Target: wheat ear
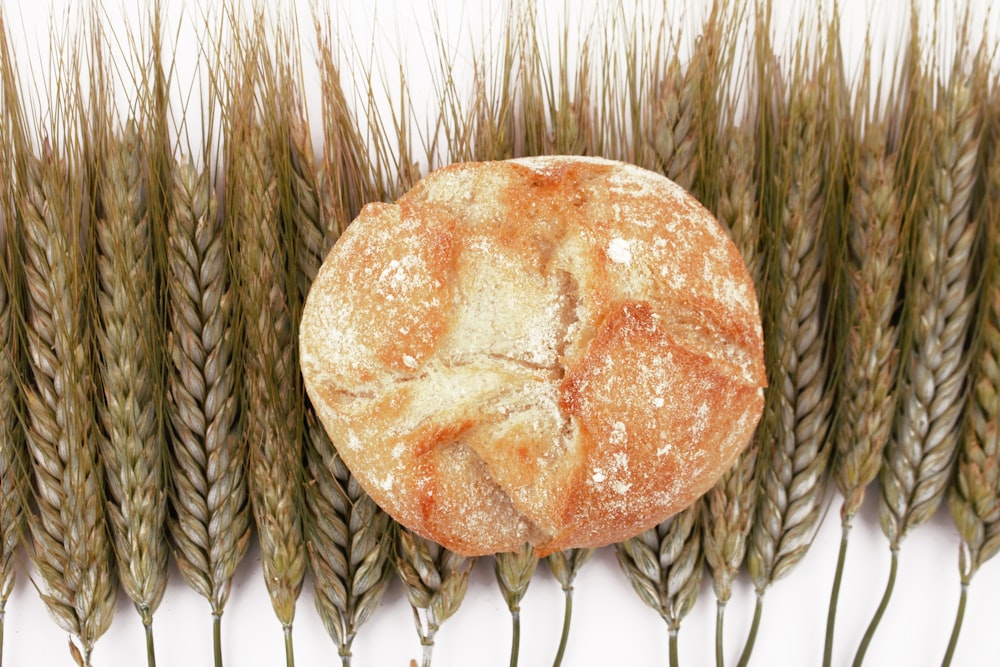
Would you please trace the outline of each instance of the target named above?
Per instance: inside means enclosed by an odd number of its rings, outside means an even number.
[[[47,147],[41,159],[30,161],[22,201],[26,285],[28,293],[26,320],[31,384],[27,392],[27,441],[32,463],[35,507],[28,520],[32,541],[31,557],[46,586],[42,597],[59,626],[76,637],[78,644],[69,644],[75,660],[88,666],[95,641],[108,629],[113,616],[117,586],[113,554],[105,520],[104,481],[98,457],[94,422],[92,348],[86,305],[90,297],[84,251],[79,240],[82,228],[82,185],[70,167]]]
[[[98,415],[102,430],[100,441],[109,493],[108,515],[117,557],[121,584],[137,608],[147,633],[151,633],[152,618],[166,588],[168,551],[165,536],[166,498],[164,458],[165,445],[160,416],[163,370],[159,340],[160,322],[145,198],[144,155],[138,133],[132,127],[123,139],[112,140],[100,185],[103,213],[95,224],[98,247],[98,308],[101,325],[98,334],[102,399],[98,403]]]
[[[516,667],[518,663],[520,640],[520,603],[526,592],[538,563],[538,558],[534,555],[533,548],[529,543],[525,543],[518,551],[497,553],[494,558],[494,573],[512,620],[512,640],[510,656],[510,667]]]
[[[325,432],[312,413],[307,413],[306,459],[309,480],[305,490],[305,516],[304,525],[317,609],[327,631],[336,643],[344,667],[350,666],[352,643],[359,629],[375,610],[389,581],[392,570],[389,555],[392,549],[390,519],[361,488],[340,459]]]
[[[857,137],[856,173],[851,188],[850,225],[847,236],[846,289],[847,306],[842,330],[846,340],[846,351],[839,383],[841,415],[834,444],[832,476],[842,496],[841,517],[842,534],[828,616],[825,664],[830,664],[837,602],[853,519],[861,505],[866,488],[878,475],[885,446],[889,438],[896,402],[896,379],[898,364],[898,301],[904,263],[902,252],[902,209],[895,176],[895,151],[889,147],[888,129],[885,123],[873,121],[858,127],[865,135]]]
[[[669,657],[671,665],[678,665],[677,634],[682,620],[694,606],[703,568],[701,549],[700,513],[703,505],[696,502],[690,509],[680,512],[657,526],[615,546],[617,558],[628,580],[642,601],[660,614],[667,625],[669,634]]]
[[[960,595],[958,610],[943,664],[951,664],[961,627],[969,585],[979,568],[1000,551],[1000,415],[1000,158],[1000,90],[994,83],[991,151],[985,161],[990,166],[986,169],[984,202],[979,210],[988,243],[980,308],[983,320],[979,330],[979,349],[969,380],[970,389],[968,415],[959,447],[957,472],[949,489],[948,503],[960,537],[959,552]]]
[[[304,578],[306,558],[301,521],[301,477],[302,429],[301,394],[294,390],[298,381],[293,332],[287,289],[287,243],[273,159],[278,153],[249,117],[247,127],[237,128],[235,153],[231,154],[230,185],[235,191],[235,224],[239,234],[239,303],[245,338],[247,433],[249,448],[251,501],[260,543],[264,576],[275,613],[283,626],[288,650],[295,609]]]
[[[234,310],[225,230],[217,210],[208,168],[199,171],[188,161],[174,169],[168,232],[168,299],[170,316],[168,394],[168,411],[171,427],[169,538],[178,566],[188,585],[209,601],[213,618],[216,667],[221,667],[220,624],[234,574],[248,547],[251,523],[246,476],[245,447],[239,418],[240,402],[234,347]]]
[[[970,388],[968,415],[958,453],[958,470],[948,492],[948,504],[960,538],[958,555],[960,586],[959,605],[943,664],[951,664],[962,623],[969,586],[978,569],[1000,551],[1000,388],[1000,157],[1000,94],[995,86],[993,97],[992,149],[984,167],[986,200],[980,209],[988,245],[986,252],[982,298],[980,305],[983,321],[980,331],[980,347],[969,381]]]
[[[926,522],[941,504],[952,472],[964,408],[968,359],[966,349],[975,300],[970,277],[979,225],[969,215],[975,178],[974,170],[980,142],[979,111],[968,77],[953,75],[947,88],[941,90],[934,113],[928,198],[921,222],[915,229],[908,253],[912,261],[903,311],[911,332],[901,354],[901,375],[896,416],[880,473],[879,519],[890,546],[890,572],[885,592],[856,652],[855,664],[861,663],[893,592],[900,546],[909,531]]]
[[[822,304],[825,276],[823,240],[823,139],[820,123],[820,83],[799,73],[795,78],[783,133],[778,139],[778,190],[775,194],[769,252],[774,272],[765,291],[773,301],[765,307],[774,341],[764,419],[765,423],[758,462],[759,495],[748,547],[747,567],[756,590],[754,621],[739,663],[744,666],[749,658],[759,624],[763,596],[768,587],[787,572],[805,555],[820,515],[826,469],[829,453],[827,434],[830,421],[831,396],[827,380],[827,357],[824,314]]]
[[[442,623],[457,611],[467,590],[469,574],[475,559],[468,559],[447,550],[435,543],[415,535],[405,528],[400,528],[395,561],[396,569],[413,612],[415,624],[422,648],[422,667],[430,667],[436,635]]]
[[[9,248],[12,228],[0,231],[0,260],[2,264],[0,284],[0,665],[2,662],[3,630],[6,606],[14,585],[16,556],[23,530],[23,501],[27,489],[25,473],[24,444],[19,415],[21,394],[18,382],[20,344],[15,335],[15,324],[20,317],[16,283],[11,276],[13,265]],[[5,201],[2,214],[5,220],[12,221],[13,208]]]

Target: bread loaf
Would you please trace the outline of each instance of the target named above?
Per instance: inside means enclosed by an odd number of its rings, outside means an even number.
[[[455,164],[433,172],[393,204],[368,204],[328,255],[307,298],[300,329],[301,368],[312,403],[347,466],[370,496],[398,522],[460,554],[471,556],[514,550],[528,540],[540,555],[571,547],[599,546],[622,540],[685,508],[712,485],[745,446],[761,415],[765,381],[761,325],[753,286],[739,254],[715,219],[694,199],[666,178],[630,165],[595,158],[543,157],[496,162]]]

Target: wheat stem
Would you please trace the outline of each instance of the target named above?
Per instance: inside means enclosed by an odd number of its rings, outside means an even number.
[[[212,613],[213,654],[214,658],[214,667],[223,667],[222,643],[221,634],[221,621],[222,613]]]
[[[573,603],[573,587],[564,588],[564,611],[562,629],[560,635],[560,639],[556,655],[553,662],[553,667],[560,667],[564,657],[568,642],[569,629],[571,624]]]
[[[156,665],[154,640],[152,626],[152,618],[144,612],[140,612],[143,614],[143,622],[146,645],[147,663],[147,667],[155,667]]]
[[[534,555],[532,546],[526,542],[518,552],[508,553],[499,553],[495,555],[494,566],[495,576],[511,615],[512,627],[511,667],[516,667],[519,650],[520,638],[520,603],[527,589],[538,562],[538,558]]]
[[[754,610],[750,628],[742,651],[736,667],[747,667],[754,649],[761,621],[764,595],[764,591],[756,590]]]
[[[832,658],[835,622],[844,569],[851,526],[850,520],[845,517],[842,521],[842,532],[833,582],[828,608],[824,645],[823,666],[827,667],[831,664]]]
[[[942,663],[942,667],[949,667],[953,659],[964,618],[966,607],[969,582],[964,580],[960,584],[960,598],[948,644]]]
[[[668,632],[668,663],[670,667],[679,667],[678,638],[678,629],[671,628]]]
[[[520,643],[520,609],[511,609],[512,633],[511,646],[509,663],[510,667],[517,667],[518,663]]]
[[[863,636],[852,663],[853,667],[859,667],[863,664],[864,658],[874,636],[875,632],[883,617],[894,589],[898,566],[898,548],[891,548],[890,569],[885,589],[879,604]]]
[[[727,602],[721,599],[717,599],[716,606],[715,633],[715,661],[716,667],[724,667],[725,662],[723,641],[724,635],[724,623],[725,609]]]
[[[567,644],[572,616],[573,598],[573,582],[578,571],[593,555],[594,550],[589,548],[583,549],[570,549],[554,553],[545,558],[556,580],[560,583],[564,593],[564,609],[562,630],[560,636],[560,642],[554,662],[554,667],[559,667],[563,659]]]
[[[292,630],[291,624],[283,626],[284,643],[286,667],[294,667],[295,662],[294,657]]]

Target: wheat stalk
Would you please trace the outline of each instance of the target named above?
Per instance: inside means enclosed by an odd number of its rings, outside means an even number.
[[[27,440],[32,463],[35,507],[27,519],[32,537],[32,558],[47,588],[42,597],[59,626],[76,637],[79,645],[71,643],[71,651],[79,664],[88,665],[95,641],[106,631],[112,619],[117,588],[111,545],[104,516],[103,478],[95,438],[91,333],[87,325],[88,281],[82,238],[82,185],[72,167],[46,146],[42,158],[29,161],[21,202],[25,249],[25,273],[28,296],[26,324],[32,386],[27,390]]]
[[[23,525],[22,499],[25,493],[23,450],[24,445],[19,424],[20,389],[18,385],[19,345],[15,337],[15,323],[19,317],[15,283],[12,279],[10,236],[14,230],[10,226],[0,233],[0,260],[2,264],[0,284],[0,665],[2,661],[3,628],[6,605],[14,584],[16,552],[20,541]],[[4,220],[12,222],[14,210],[9,194],[5,193],[1,214]]]
[[[770,193],[765,193],[765,214],[771,227],[766,233],[771,275],[766,286],[765,315],[771,330],[771,348],[767,351],[770,371],[758,468],[759,491],[755,519],[749,538],[747,566],[756,591],[754,616],[739,664],[745,666],[751,654],[761,616],[763,596],[771,584],[786,574],[805,555],[820,515],[826,468],[830,450],[827,434],[831,417],[831,395],[827,374],[828,355],[823,300],[826,276],[824,257],[824,145],[822,72],[809,72],[801,42],[796,48],[796,59],[786,108],[760,105],[762,115],[774,111],[781,124],[775,137],[777,174]],[[776,71],[757,73],[762,96],[772,93],[762,88],[777,77]],[[768,51],[757,56],[768,60]],[[762,122],[773,122],[764,115]]]
[[[95,229],[98,247],[98,309],[101,325],[98,334],[102,399],[98,403],[98,415],[102,430],[100,442],[109,494],[108,514],[119,567],[119,577],[126,594],[132,599],[150,636],[153,615],[166,588],[168,551],[165,538],[166,496],[164,462],[165,443],[159,417],[163,372],[159,342],[160,324],[145,196],[144,155],[137,130],[132,126],[123,138],[111,141],[101,182],[102,210]]]
[[[26,490],[24,451],[24,442],[19,423],[20,391],[18,384],[20,344],[15,337],[15,325],[20,311],[16,296],[16,284],[11,278],[12,268],[9,234],[13,230],[8,227],[0,236],[0,261],[3,265],[0,283],[0,381],[0,664],[2,664],[3,631],[6,605],[13,588],[15,573],[15,560],[23,529],[23,500]],[[13,207],[5,195],[2,214],[5,220],[12,221]]]
[[[285,637],[287,664],[294,664],[291,641],[296,602],[302,587],[307,562],[301,521],[302,404],[294,345],[295,338],[289,301],[289,267],[295,259],[288,256],[290,211],[295,206],[289,187],[286,124],[274,116],[285,101],[277,98],[283,91],[275,72],[267,70],[275,64],[264,51],[253,47],[241,56],[246,58],[231,98],[228,156],[228,216],[239,236],[237,267],[240,312],[245,339],[246,434],[249,447],[249,482],[251,504],[256,522],[265,582]],[[258,66],[266,70],[259,99],[254,71]],[[262,126],[259,114],[269,115],[272,125]]]
[[[576,575],[585,563],[590,560],[594,552],[593,548],[579,548],[556,552],[546,557],[546,561],[552,573],[561,586],[564,593],[564,611],[563,628],[556,656],[553,662],[553,667],[559,667],[562,663],[568,640],[568,636],[572,613],[573,585]]]
[[[943,499],[953,467],[965,400],[967,365],[966,348],[975,300],[970,279],[978,228],[970,214],[980,136],[978,104],[968,77],[955,70],[947,86],[940,89],[933,117],[928,199],[908,250],[911,264],[904,314],[911,332],[902,351],[899,400],[892,434],[880,473],[879,519],[890,546],[890,572],[885,592],[857,650],[854,663],[860,665],[892,595],[900,546],[909,531],[929,520]]]
[[[959,447],[957,472],[949,488],[948,503],[960,537],[959,552],[960,600],[952,633],[943,664],[950,664],[956,647],[964,613],[969,584],[980,568],[1000,551],[1000,422],[1000,161],[996,158],[1000,149],[1000,114],[1000,90],[994,82],[991,152],[982,170],[985,175],[985,191],[980,214],[988,242],[980,310],[983,321],[979,329],[980,341],[975,363],[969,378],[970,387],[968,413]]]
[[[894,550],[909,531],[929,519],[942,497],[957,439],[955,428],[961,416],[965,342],[973,301],[970,286],[970,267],[977,228],[968,218],[974,179],[973,169],[978,148],[978,111],[967,82],[956,81],[935,114],[935,148],[933,154],[932,199],[912,249],[915,275],[909,294],[911,316],[915,318],[913,340],[907,354],[900,409],[881,478],[883,499],[880,508],[880,520]]]
[[[474,563],[474,559],[465,558],[400,527],[395,560],[396,570],[413,611],[415,624],[422,648],[422,667],[430,667],[436,635],[442,623],[457,611],[467,590],[469,574]]]
[[[188,161],[173,170],[173,200],[169,217],[168,242],[170,334],[169,338],[168,413],[172,426],[170,472],[170,496],[169,537],[179,569],[189,585],[209,601],[213,618],[216,667],[221,667],[220,621],[230,592],[232,578],[248,547],[251,520],[247,490],[245,448],[239,419],[240,401],[234,346],[234,310],[225,230],[217,209],[207,167],[200,172]]]
[[[852,523],[864,497],[865,489],[878,475],[885,446],[889,438],[896,402],[896,379],[898,364],[898,297],[904,262],[901,243],[903,215],[895,171],[896,151],[889,143],[889,129],[885,122],[871,120],[858,126],[856,172],[852,185],[846,273],[846,306],[841,326],[847,343],[839,385],[841,414],[834,443],[832,476],[843,497],[841,512],[842,535],[829,606],[824,664],[830,664],[837,603]]]

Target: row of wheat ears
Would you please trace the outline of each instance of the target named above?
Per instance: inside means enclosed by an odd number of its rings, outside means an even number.
[[[296,325],[305,294],[327,249],[364,202],[394,197],[420,176],[417,164],[549,153],[604,155],[660,171],[696,194],[731,232],[757,284],[765,324],[769,382],[765,415],[751,445],[715,488],[690,509],[615,548],[628,581],[668,624],[671,665],[677,662],[677,635],[708,565],[717,596],[716,661],[721,666],[724,611],[738,570],[745,566],[758,594],[754,618],[739,664],[749,662],[767,588],[801,560],[816,529],[829,476],[843,495],[843,540],[830,602],[824,662],[831,663],[836,606],[851,524],[871,481],[879,479],[880,517],[895,563],[901,541],[948,497],[961,537],[961,602],[945,663],[953,652],[971,576],[1000,546],[997,393],[1000,346],[1000,96],[990,52],[972,40],[967,19],[958,26],[953,54],[921,40],[916,12],[888,77],[870,48],[856,78],[844,73],[837,19],[805,18],[799,34],[823,35],[777,56],[767,0],[748,10],[717,0],[684,58],[669,25],[608,12],[570,53],[568,26],[551,61],[536,31],[536,9],[531,3],[510,5],[499,54],[477,53],[471,97],[461,92],[443,39],[436,64],[438,113],[424,132],[417,129],[405,89],[388,116],[376,107],[371,73],[358,124],[341,87],[336,34],[321,16],[315,23],[322,98],[322,150],[317,160],[305,114],[297,28],[292,21],[241,20],[230,10],[223,35],[206,30],[201,54],[213,67],[202,111],[206,128],[185,159],[172,141],[160,12],[150,13],[148,41],[128,41],[137,60],[128,123],[116,125],[108,41],[95,19],[56,75],[51,126],[37,139],[30,131],[16,63],[2,29],[3,280],[0,295],[2,418],[0,422],[0,610],[11,591],[16,545],[26,543],[53,618],[69,633],[76,662],[88,665],[94,643],[110,625],[119,582],[147,627],[148,663],[154,664],[152,620],[165,586],[171,551],[187,583],[211,602],[217,666],[222,663],[221,622],[232,576],[256,527],[267,588],[284,632],[289,666],[296,600],[309,570],[319,612],[346,666],[354,639],[395,570],[414,609],[425,665],[430,665],[435,631],[461,604],[472,563],[395,526],[367,497],[340,461],[304,396],[295,363]],[[511,665],[518,661],[519,605],[538,561],[527,548],[494,558],[496,577],[512,616]],[[572,549],[546,559],[566,593],[566,618],[555,665],[561,662],[568,634],[574,576],[592,552]],[[860,664],[892,590],[893,575],[855,658]],[[87,90],[73,75],[87,63]]]

